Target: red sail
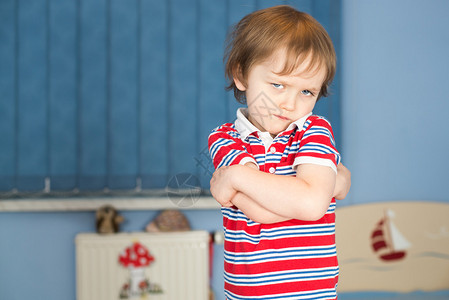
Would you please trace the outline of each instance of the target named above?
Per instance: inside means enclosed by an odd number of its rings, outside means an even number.
[[[383,236],[383,231],[380,229],[376,229],[372,234],[371,238],[373,239],[374,238],[379,236]]]
[[[373,250],[376,252],[379,250],[383,248],[387,248],[388,246],[384,238],[384,233],[382,227],[384,223],[382,219],[377,225],[371,236]]]
[[[374,251],[376,252],[381,249],[383,248],[387,248],[387,243],[386,245],[385,241],[379,241],[372,244],[372,246]]]

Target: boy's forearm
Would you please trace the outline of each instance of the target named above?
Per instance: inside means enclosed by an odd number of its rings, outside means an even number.
[[[254,200],[258,205],[275,214],[289,219],[316,220],[322,217],[327,210],[335,187],[335,172],[329,168],[317,166],[312,167],[301,165],[301,173],[305,177],[294,177],[269,174],[241,166],[233,166],[231,172],[232,184],[235,190],[244,194],[249,198]]]
[[[249,218],[253,221],[258,223],[265,224],[270,224],[284,221],[289,220],[289,218],[283,217],[272,212],[259,205],[259,204],[244,194],[240,192],[238,192],[231,201],[233,205],[237,207]]]

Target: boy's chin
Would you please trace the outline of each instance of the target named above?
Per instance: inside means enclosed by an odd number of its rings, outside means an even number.
[[[283,128],[273,128],[273,129],[268,131],[272,137],[276,137],[279,133],[284,132],[287,127]]]

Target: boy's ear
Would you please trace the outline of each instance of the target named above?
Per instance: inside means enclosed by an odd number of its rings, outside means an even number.
[[[244,82],[242,74],[239,67],[233,74],[233,80],[235,84],[236,87],[241,91],[245,91],[247,87],[246,88],[246,83]]]
[[[234,82],[236,86],[240,91],[244,91],[246,90],[246,86],[236,77],[232,78],[234,79]]]

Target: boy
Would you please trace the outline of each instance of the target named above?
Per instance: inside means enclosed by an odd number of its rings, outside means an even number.
[[[225,231],[225,292],[227,299],[337,299],[338,266],[335,243],[335,197],[341,199],[346,196],[350,185],[350,172],[339,163],[340,156],[335,147],[331,126],[324,118],[312,115],[312,111],[319,97],[327,95],[327,89],[335,74],[336,58],[332,43],[324,28],[313,18],[288,6],[278,6],[250,13],[239,22],[230,36],[226,57],[226,73],[237,100],[247,104],[247,108],[237,110],[237,119],[234,124],[227,123],[215,129],[209,137],[209,148],[216,170],[211,180],[211,193],[222,206],[223,220]]]

